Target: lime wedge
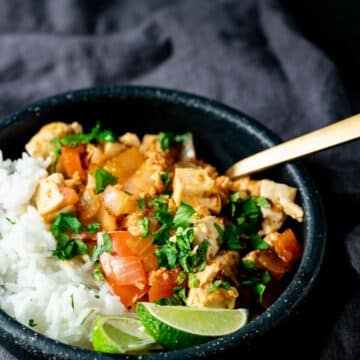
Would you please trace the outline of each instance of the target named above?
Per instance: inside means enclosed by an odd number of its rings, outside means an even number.
[[[149,334],[161,345],[167,349],[178,349],[196,345],[217,337],[226,335],[238,330],[247,323],[248,313],[248,309],[239,309],[233,310],[223,309],[195,308],[183,306],[163,306],[152,303],[142,302],[136,305],[136,311],[140,320]]]
[[[110,353],[143,353],[152,349],[158,349],[159,345],[155,343],[153,338],[146,333],[144,328],[140,321],[134,318],[118,316],[104,316],[96,318],[92,331],[92,344],[95,351]]]

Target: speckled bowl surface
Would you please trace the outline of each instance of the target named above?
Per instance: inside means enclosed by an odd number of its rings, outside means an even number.
[[[231,164],[245,156],[271,146],[279,142],[279,138],[258,123],[242,113],[214,101],[178,91],[144,87],[110,87],[79,90],[44,99],[28,106],[19,111],[0,120],[0,147],[6,157],[16,158],[20,155],[26,142],[43,124],[54,121],[77,121],[83,124],[87,130],[93,126],[98,119],[104,126],[119,134],[125,131],[131,131],[142,134],[163,131],[185,132],[190,131],[194,134],[198,157],[217,166],[220,171],[224,171]],[[243,328],[233,334],[187,349],[140,356],[108,355],[96,353],[63,344],[36,333],[20,324],[0,310],[0,343],[20,358],[29,359],[43,358],[48,359],[128,359],[189,359],[210,357],[221,358],[225,351],[238,349],[237,353],[250,347],[266,335],[272,332],[292,314],[296,312],[309,295],[318,276],[324,254],[326,235],[325,219],[318,193],[305,169],[299,164],[290,164],[273,169],[270,173],[257,176],[270,176],[275,180],[281,181],[299,188],[299,201],[305,209],[306,218],[303,224],[297,226],[296,231],[302,238],[304,250],[301,262],[292,280],[286,289],[273,305]]]

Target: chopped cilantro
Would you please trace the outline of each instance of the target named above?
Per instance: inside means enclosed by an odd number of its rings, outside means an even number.
[[[144,210],[146,206],[145,200],[146,196],[144,195],[143,197],[138,200],[137,201],[138,206],[140,210]]]
[[[6,219],[9,223],[13,225],[17,223],[8,217],[6,217]]]
[[[93,272],[93,278],[98,281],[104,281],[104,276],[101,270],[101,267],[99,263],[96,263],[95,266],[95,268]]]
[[[100,168],[97,168],[95,172],[95,180],[96,184],[95,189],[96,194],[100,193],[100,192],[104,191],[107,185],[114,184],[117,180],[118,179],[109,172],[104,169]]]
[[[29,319],[28,324],[30,327],[34,327],[38,325],[34,320],[35,319]]]
[[[53,139],[52,142],[56,147],[58,142],[61,145],[65,145],[75,147],[81,144],[87,144],[94,141],[99,142],[114,142],[116,138],[113,133],[109,130],[105,130],[101,131],[101,126],[98,121],[95,126],[91,129],[89,133],[79,134],[74,134],[68,135],[60,139]]]
[[[189,288],[195,288],[199,287],[200,281],[198,277],[194,274],[193,273],[189,273],[188,278],[188,284]]]
[[[159,229],[155,231],[152,243],[158,245],[163,245],[168,240],[169,236],[169,229],[168,225],[164,224]]]
[[[60,213],[55,219],[51,226],[51,231],[53,235],[57,241],[57,248],[53,251],[53,255],[58,257],[59,259],[64,260],[70,259],[76,256],[85,254],[88,252],[88,248],[86,244],[82,241],[77,239],[71,239],[69,233],[79,233],[83,228],[83,226],[74,214],[70,214]]]
[[[244,269],[250,272],[252,272],[256,271],[256,267],[253,261],[246,259],[242,261],[242,262]]]
[[[224,241],[224,230],[218,223],[214,223],[214,226],[217,232],[218,232],[218,236],[217,241],[219,245],[222,245]]]
[[[183,286],[178,286],[173,289],[173,296],[169,297],[162,298],[154,302],[160,305],[185,305],[186,301],[186,290]]]
[[[99,257],[105,252],[106,252],[110,253],[112,248],[112,242],[111,238],[108,233],[104,232],[102,233],[103,243],[96,246],[95,246],[91,259],[94,262],[98,261]]]
[[[165,151],[169,149],[174,143],[177,143],[182,142],[188,138],[189,134],[190,133],[186,133],[179,135],[175,135],[174,133],[168,132],[160,132],[158,135],[158,141],[162,150]]]
[[[265,271],[263,274],[262,279],[262,283],[265,284],[269,283],[271,279],[271,277],[268,271]]]
[[[51,230],[53,234],[56,237],[57,232],[63,232],[69,230],[74,233],[78,233],[83,229],[83,225],[81,223],[74,214],[68,213],[62,213],[58,214],[51,226]]]
[[[260,283],[256,285],[255,284],[254,291],[255,293],[258,297],[260,303],[262,303],[263,295],[265,291],[266,287],[267,286],[261,283]]]
[[[240,228],[235,225],[232,224],[225,227],[223,235],[223,240],[224,244],[227,249],[232,250],[238,251],[244,248],[244,246],[240,238]]]
[[[178,275],[176,279],[176,283],[180,285],[181,284],[183,283],[186,277],[185,273],[181,271]]]
[[[229,197],[230,201],[233,202],[237,202],[241,197],[240,193],[238,192],[234,192],[236,193],[232,193]]]
[[[100,224],[96,222],[94,222],[87,225],[87,230],[92,234],[96,234],[98,231],[100,227]]]
[[[191,206],[187,204],[182,202],[179,207],[177,211],[173,220],[173,226],[176,228],[180,226],[183,227],[187,227],[190,225],[190,221],[192,217],[195,213],[195,211]]]
[[[74,311],[75,308],[74,299],[74,295],[72,294],[71,293],[70,300],[71,306]]]
[[[271,206],[269,202],[266,198],[262,197],[256,197],[256,202],[259,207],[264,208],[270,208]]]
[[[53,251],[53,255],[58,257],[61,260],[68,260],[80,255],[84,255],[88,253],[88,247],[86,243],[80,240],[76,239],[69,239],[66,243],[62,245],[58,243],[58,244],[57,248]]]
[[[172,242],[166,242],[160,249],[156,250],[156,255],[159,261],[158,265],[160,269],[160,267],[173,268],[177,266],[178,256],[179,253],[176,244]]]
[[[215,291],[220,288],[220,287],[226,289],[224,290],[229,290],[233,287],[231,285],[228,281],[222,280],[215,280],[212,285],[207,288],[206,291],[209,293]]]
[[[161,207],[165,206],[166,208],[168,205],[169,195],[163,194],[161,195],[156,196],[149,201],[149,205],[154,207],[155,209]]]
[[[143,217],[145,218],[141,218],[138,223],[138,227],[141,233],[142,238],[145,238],[149,236],[150,234],[150,222],[149,218]]]
[[[249,239],[250,244],[252,248],[252,249],[257,250],[264,250],[269,248],[269,245],[258,235],[251,235]]]
[[[167,189],[170,183],[170,181],[171,181],[169,176],[167,172],[163,172],[162,174],[161,172],[160,178],[165,187],[165,189]]]
[[[165,224],[169,227],[171,226],[173,219],[172,215],[168,209],[167,207],[158,207],[160,208],[156,208],[154,212],[155,217],[158,221],[161,224]]]

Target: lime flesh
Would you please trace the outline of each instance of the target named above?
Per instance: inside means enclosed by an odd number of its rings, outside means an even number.
[[[159,348],[159,346],[155,343],[153,338],[147,334],[139,320],[130,317],[112,316],[104,316],[96,318],[92,331],[92,344],[95,351],[110,353],[142,353],[155,348]]]
[[[170,349],[177,349],[197,345],[217,337],[226,335],[238,330],[246,324],[248,317],[248,311],[244,309],[231,310],[223,309],[194,308],[183,306],[162,306],[152,303],[147,303],[143,302],[137,304],[136,311],[140,320],[149,334],[161,345],[165,348]]]

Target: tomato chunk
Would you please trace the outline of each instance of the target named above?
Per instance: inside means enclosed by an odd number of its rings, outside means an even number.
[[[177,280],[180,273],[180,269],[174,269],[168,270],[162,267],[161,269],[151,272],[149,282],[151,287],[150,287],[148,295],[149,295],[149,301],[153,302],[159,300],[159,299],[173,296],[173,290],[176,286],[180,285]]]
[[[274,243],[274,249],[278,256],[282,260],[286,263],[293,263],[299,260],[301,256],[302,251],[300,242],[297,239],[292,229],[288,229],[279,235]]]
[[[82,180],[86,179],[86,173],[82,166],[80,154],[80,147],[76,147],[62,146],[61,149],[61,157],[60,159],[64,169],[66,175],[70,178],[77,172]]]

